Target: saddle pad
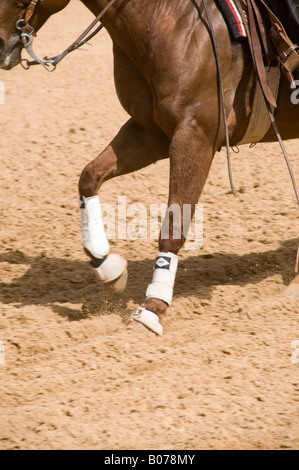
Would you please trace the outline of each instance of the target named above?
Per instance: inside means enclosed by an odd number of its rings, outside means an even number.
[[[270,128],[271,122],[264,96],[259,84],[257,81],[254,94],[250,117],[246,132],[241,141],[237,145],[258,143],[264,137]],[[278,95],[281,75],[280,67],[274,67],[268,68],[265,69],[269,86],[276,101]]]
[[[215,0],[227,24],[229,30],[234,39],[239,39],[243,37],[247,37],[246,30],[241,16],[235,4],[234,0]]]

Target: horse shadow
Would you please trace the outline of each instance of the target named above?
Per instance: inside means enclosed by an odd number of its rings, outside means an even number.
[[[151,282],[153,263],[153,259],[128,261],[129,278],[126,292],[120,297],[111,297],[97,280],[87,261],[48,257],[43,255],[39,256],[30,256],[20,251],[0,253],[0,263],[6,263],[8,271],[14,274],[14,269],[18,277],[0,283],[0,301],[4,304],[10,304],[18,307],[28,305],[39,305],[50,306],[52,310],[70,321],[75,321],[93,315],[107,315],[120,312],[124,320],[131,310],[129,304],[133,302],[139,304],[143,302],[146,286]],[[243,286],[247,284],[257,284],[263,280],[276,274],[280,275],[283,283],[287,286],[294,276],[294,268],[298,239],[291,239],[286,241],[282,241],[279,248],[258,253],[254,252],[242,255],[223,253],[215,253],[208,255],[193,254],[180,260],[175,287],[175,298],[187,297],[195,294],[204,299],[209,299],[215,287],[221,285],[234,285]],[[21,271],[18,276],[18,266]]]

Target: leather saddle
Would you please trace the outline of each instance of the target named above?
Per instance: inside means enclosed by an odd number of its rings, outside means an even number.
[[[296,71],[299,72],[299,40],[299,0],[236,0],[236,4],[243,19],[246,29],[251,53],[256,72],[265,98],[269,104],[275,108],[277,106],[267,81],[265,70],[265,66],[280,66],[282,72],[288,80],[290,84],[294,82]]]

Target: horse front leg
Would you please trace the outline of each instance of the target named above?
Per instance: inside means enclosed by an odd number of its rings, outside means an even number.
[[[152,280],[146,291],[146,298],[144,306],[138,308],[132,313],[131,321],[140,323],[144,326],[158,335],[162,335],[163,331],[161,321],[172,301],[174,285],[178,262],[178,253],[184,244],[191,219],[187,221],[184,215],[184,206],[189,205],[192,218],[197,203],[207,178],[213,158],[213,145],[204,132],[195,126],[181,126],[175,134],[170,147],[170,175],[168,209],[162,225],[159,242],[159,252],[155,261]]]
[[[110,252],[110,246],[104,230],[100,200],[98,192],[103,182],[116,176],[132,172],[142,168],[160,159],[168,157],[169,145],[169,140],[159,129],[154,126],[150,129],[145,129],[139,125],[131,118],[121,129],[117,135],[103,152],[85,167],[81,175],[79,182],[80,206],[83,245],[86,252],[91,259],[91,264],[98,278],[110,292],[119,294],[124,291],[127,281],[127,261],[117,254]]]

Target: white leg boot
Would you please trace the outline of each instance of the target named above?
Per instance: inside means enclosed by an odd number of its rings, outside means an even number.
[[[119,294],[125,290],[128,276],[127,267],[127,262],[119,255],[113,253],[109,253],[110,247],[104,230],[104,226],[102,218],[101,206],[99,196],[83,197],[80,200],[81,223],[83,244],[86,249],[92,256],[98,260],[98,265],[94,267],[97,278],[103,283],[109,292],[113,292]]]

